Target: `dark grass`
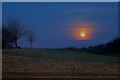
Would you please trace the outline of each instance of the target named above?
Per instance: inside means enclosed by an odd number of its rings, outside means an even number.
[[[32,73],[26,72],[28,73],[24,72],[4,72],[1,74],[5,75],[2,77],[4,78],[5,76],[14,77],[12,76],[17,77],[21,78],[19,77],[29,78],[27,77],[34,78],[32,77],[37,78],[42,77],[40,78],[45,77],[47,78],[52,77],[72,77],[70,78],[75,77],[92,77],[90,78],[95,77],[99,77],[97,78],[102,77],[107,77],[105,76],[112,77],[117,77],[120,75],[115,75],[111,73],[112,74],[107,75],[109,74],[97,73],[98,72],[94,73],[45,73],[47,72],[41,73]]]
[[[8,50],[4,49],[3,50],[3,56],[4,54],[11,55],[19,56],[30,57],[35,58],[48,59],[63,60],[65,59],[66,60],[78,61],[85,62],[107,62],[114,63],[118,63],[118,61],[120,57],[120,56],[112,56],[106,55],[94,54],[90,53],[82,52],[71,51],[66,49],[31,49],[33,50],[29,49],[18,49],[16,50],[12,49],[14,50],[10,49],[12,50],[6,49]]]
[[[37,65],[39,62],[44,61],[45,61],[45,64],[49,64],[48,68],[49,67],[52,68],[51,64],[52,65],[58,65],[53,67],[53,68],[57,69],[58,66],[60,62],[68,61],[73,63],[80,62],[82,66],[83,65],[98,68],[96,67],[100,67],[98,66],[105,67],[100,65],[95,65],[93,64],[97,62],[104,63],[104,65],[110,67],[112,64],[119,65],[118,60],[119,60],[119,56],[112,56],[106,55],[94,54],[83,52],[73,51],[66,49],[15,49],[3,49],[3,55],[5,58],[3,59],[7,59],[9,61],[13,62],[13,63],[9,63],[9,65],[3,65],[3,68],[9,69],[16,68],[17,65],[14,65],[14,63],[13,59],[10,57],[13,56],[17,58],[17,60],[21,62],[17,64],[21,64],[24,65],[28,64],[28,62],[34,65]],[[91,73],[85,72],[79,72],[79,69],[74,70],[73,68],[72,72],[53,72],[41,72],[43,73],[35,72],[14,72],[16,71],[11,72],[7,71],[3,72],[3,78],[11,78],[15,77],[22,78],[36,78],[47,77],[45,78],[52,77],[105,77],[107,76],[112,77],[117,77],[120,75],[111,73],[108,74],[106,73],[96,72]],[[25,62],[24,57],[32,58],[32,61],[26,61]],[[52,62],[49,61],[52,61],[56,63],[52,64]],[[45,67],[44,63],[43,66]],[[63,67],[63,65],[60,66]],[[21,57],[19,58],[16,57]],[[67,67],[69,66],[64,66]]]

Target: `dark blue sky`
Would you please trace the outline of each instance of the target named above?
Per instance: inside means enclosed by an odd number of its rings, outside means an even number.
[[[35,3],[31,2],[22,3],[18,2],[12,2],[6,3],[4,2],[2,7],[2,11],[3,17],[2,15],[3,24],[4,24],[10,19],[16,19],[23,23],[26,28],[31,29],[35,32],[36,36],[36,40],[33,46],[33,47],[38,48],[38,47],[43,48],[52,48],[71,47],[71,46],[78,47],[85,46],[96,45],[101,43],[105,43],[117,37],[118,35],[118,5],[119,4],[110,2],[100,3],[91,3],[93,2],[87,3],[80,2],[78,3],[64,3],[66,2],[59,3],[47,2],[49,3],[39,2]],[[95,33],[94,31],[94,36],[89,40],[85,41],[77,40],[71,37],[69,29],[78,27],[82,27],[81,26],[91,27],[96,29]],[[27,47],[29,46],[27,41],[24,39],[22,39],[18,41],[21,46]]]

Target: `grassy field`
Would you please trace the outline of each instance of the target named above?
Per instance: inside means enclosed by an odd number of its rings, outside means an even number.
[[[18,50],[10,49],[3,49],[2,61],[3,67],[3,78],[41,78],[58,77],[56,78],[62,77],[66,78],[77,77],[77,78],[82,77],[119,77],[118,66],[120,66],[120,64],[118,64],[118,58],[120,58],[119,56],[113,56],[103,55],[93,54],[89,53],[72,51],[65,49],[16,49]]]

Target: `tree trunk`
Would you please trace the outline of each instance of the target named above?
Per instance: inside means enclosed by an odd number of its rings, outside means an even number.
[[[15,42],[15,48],[18,48],[17,39]]]
[[[30,48],[32,48],[32,42],[30,40]]]

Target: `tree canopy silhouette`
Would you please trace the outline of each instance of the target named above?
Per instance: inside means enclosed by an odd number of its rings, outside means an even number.
[[[32,48],[32,45],[34,40],[35,34],[34,35],[33,31],[29,31],[25,29],[23,25],[19,22],[15,20],[12,20],[10,21],[6,24],[2,26],[2,48],[20,48],[20,46],[18,46],[18,41],[21,37],[26,36],[28,39],[30,43],[30,48]]]
[[[15,46],[15,48],[18,48],[18,42],[17,44],[18,39],[22,37],[25,33],[25,31],[22,25],[18,22],[14,20],[13,20],[9,22],[7,26],[8,26],[8,31],[9,31],[13,42]]]

